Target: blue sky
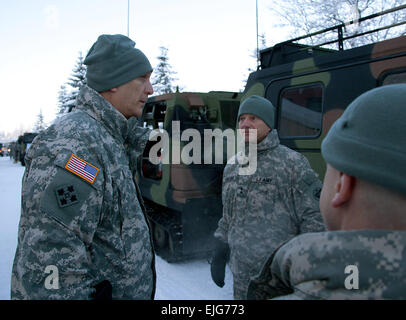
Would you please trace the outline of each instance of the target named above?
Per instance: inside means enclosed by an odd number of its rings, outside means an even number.
[[[55,119],[58,90],[69,79],[80,50],[85,57],[88,50],[100,34],[127,34],[127,0],[71,0],[67,1],[23,0],[0,0],[0,38],[2,42],[0,53],[0,85],[2,96],[0,107],[0,133],[29,130],[34,124],[41,108],[47,123]],[[205,92],[213,90],[238,91],[243,88],[243,81],[248,74],[247,69],[255,66],[255,60],[249,56],[256,45],[255,0],[130,0],[130,19],[129,34],[155,67],[160,45],[168,48],[169,61],[184,91],[196,91]],[[259,0],[259,32],[266,34],[268,45],[285,40],[280,30],[275,30],[270,10],[271,0]]]

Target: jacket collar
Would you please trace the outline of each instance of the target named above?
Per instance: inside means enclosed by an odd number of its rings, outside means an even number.
[[[257,148],[258,152],[259,152],[276,148],[280,143],[280,142],[277,131],[276,129],[273,129],[257,146]]]
[[[85,112],[93,118],[104,125],[104,126],[111,135],[122,143],[126,141],[128,134],[128,124],[127,120],[117,109],[95,90],[85,85],[80,91],[77,100],[77,109]]]

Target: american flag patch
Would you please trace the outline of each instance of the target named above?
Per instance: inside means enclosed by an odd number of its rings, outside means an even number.
[[[92,184],[96,178],[97,175],[100,169],[94,166],[73,154],[72,154],[67,163],[65,167],[67,170],[84,179],[90,183]]]

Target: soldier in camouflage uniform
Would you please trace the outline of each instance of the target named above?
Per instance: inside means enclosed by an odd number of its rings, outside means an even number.
[[[154,256],[149,230],[143,210],[143,205],[137,184],[134,179],[136,158],[143,150],[150,132],[135,125],[134,116],[140,116],[145,102],[153,91],[150,81],[152,69],[148,60],[142,52],[134,47],[134,42],[122,35],[102,35],[91,48],[84,62],[87,66],[87,86],[82,87],[74,111],[60,118],[36,138],[27,155],[27,167],[23,178],[22,195],[22,212],[19,226],[18,243],[13,266],[11,285],[11,299],[153,299],[155,291],[155,273]]]
[[[406,111],[404,107],[406,99],[406,84],[396,84],[373,89],[363,94],[352,102],[341,117],[334,124],[322,144],[322,154],[328,164],[320,201],[323,218],[329,231],[316,234],[312,233],[299,236],[285,244],[270,257],[259,276],[251,280],[247,297],[255,299],[275,298],[280,299],[406,299],[406,125]]]
[[[319,209],[319,198],[321,183],[304,156],[280,144],[277,132],[274,128],[274,107],[268,100],[257,96],[248,97],[241,105],[238,114],[238,122],[239,128],[244,130],[257,129],[257,139],[250,143],[257,143],[257,169],[253,175],[239,175],[240,165],[228,163],[224,171],[222,196],[223,204],[223,216],[220,220],[215,235],[219,241],[213,257],[211,268],[212,276],[216,284],[220,286],[224,286],[224,270],[229,248],[230,260],[230,267],[233,274],[235,299],[245,299],[250,278],[260,272],[261,268],[269,254],[283,242],[301,233],[321,231],[325,229]],[[245,142],[251,141],[249,137],[245,131]]]

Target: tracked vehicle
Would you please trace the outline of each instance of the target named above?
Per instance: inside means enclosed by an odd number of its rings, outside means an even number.
[[[170,163],[161,163],[155,164],[150,161],[149,153],[153,144],[148,144],[138,164],[138,181],[147,210],[147,215],[151,225],[156,252],[168,261],[175,261],[198,256],[203,257],[212,250],[213,234],[222,215],[221,193],[222,179],[222,173],[227,160],[225,155],[222,163],[204,164],[206,162],[186,164],[181,161],[173,161],[176,157],[181,160],[176,152],[176,146],[180,151],[189,141],[181,141],[176,139],[172,124],[178,121],[180,136],[188,129],[196,129],[202,139],[201,144],[203,149],[204,129],[235,129],[236,119],[239,106],[240,94],[229,92],[210,92],[208,93],[179,93],[169,94],[152,97],[146,102],[141,119],[144,126],[164,130],[168,133],[170,142],[168,152]],[[202,149],[202,158],[206,152]]]

